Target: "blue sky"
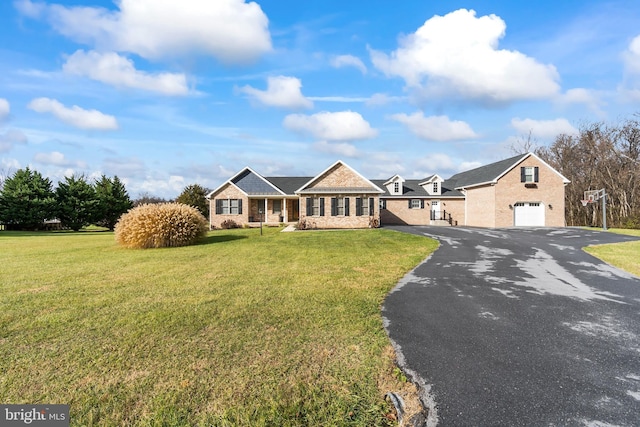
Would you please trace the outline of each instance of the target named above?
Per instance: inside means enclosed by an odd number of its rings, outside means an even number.
[[[21,0],[0,2],[0,173],[31,166],[55,182],[70,174],[120,176],[134,199],[143,193],[172,198],[193,182],[212,189],[246,166],[266,176],[314,176],[340,158],[368,178],[386,178],[398,174],[409,180],[437,173],[447,178],[456,172],[512,156],[511,146],[531,134],[538,145],[550,144],[558,133],[575,133],[585,122],[615,122],[640,112],[640,1],[544,1],[532,2],[496,1],[309,1],[269,0],[250,2],[238,0],[74,0],[53,2]]]

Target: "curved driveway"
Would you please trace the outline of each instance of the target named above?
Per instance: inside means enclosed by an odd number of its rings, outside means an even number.
[[[430,409],[427,424],[445,426],[636,426],[640,424],[640,279],[603,263],[581,250],[586,245],[637,240],[631,237],[574,228],[550,229],[485,229],[438,227],[384,227],[436,238],[442,245],[432,256],[406,276],[386,298],[383,309],[386,327],[405,369],[423,388],[422,402]]]

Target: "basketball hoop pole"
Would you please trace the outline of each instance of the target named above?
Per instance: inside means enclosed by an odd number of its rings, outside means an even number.
[[[603,230],[605,231],[607,230],[606,213],[606,199],[607,195],[604,187],[603,189],[597,190],[591,190],[585,191],[584,199],[582,201],[583,206],[587,206],[590,203],[594,202],[599,199],[602,199],[603,225]]]
[[[600,191],[602,192],[601,198],[602,200],[603,220],[603,230],[605,231],[607,230],[606,215],[606,197],[607,195],[604,188]]]

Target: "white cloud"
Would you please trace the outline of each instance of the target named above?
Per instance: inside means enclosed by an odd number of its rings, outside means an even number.
[[[185,75],[180,73],[163,73],[151,74],[136,70],[133,61],[114,52],[101,53],[94,51],[85,52],[84,50],[79,50],[67,58],[63,68],[64,72],[87,77],[117,87],[135,88],[160,93],[166,95],[186,95],[189,91]]]
[[[625,67],[624,72],[624,78],[618,89],[624,97],[628,98],[633,101],[640,101],[640,34],[631,41],[627,50],[623,54],[623,58]]]
[[[254,2],[246,3],[242,0],[183,0],[179,2],[172,0],[122,0],[115,2],[118,10],[111,10],[106,8],[82,6],[70,7],[54,4],[41,11],[41,4],[35,4],[28,0],[20,0],[18,4],[18,10],[30,17],[44,16],[58,32],[76,41],[98,47],[103,50],[134,53],[146,58],[155,59],[188,55],[193,53],[210,55],[226,63],[242,63],[255,60],[272,49],[267,17],[258,4]]]
[[[107,175],[116,175],[120,177],[138,177],[144,174],[146,168],[143,162],[137,158],[121,158],[105,158],[103,162],[103,169]]]
[[[1,123],[9,116],[10,112],[10,106],[9,102],[5,99],[4,98],[0,98],[0,123]]]
[[[584,105],[599,116],[604,116],[605,112],[600,108],[601,102],[598,97],[594,92],[594,91],[583,88],[568,89],[564,94],[558,95],[556,100],[558,103],[563,105],[580,104]]]
[[[86,168],[87,166],[85,162],[79,161],[75,161],[67,159],[64,154],[54,151],[50,153],[39,152],[35,154],[34,159],[36,162],[44,165],[61,167],[68,168]],[[70,174],[65,173],[65,177]],[[73,174],[73,171],[70,173]]]
[[[247,85],[239,89],[241,92],[245,93],[258,102],[265,105],[291,109],[312,108],[314,103],[303,96],[301,92],[302,85],[300,80],[294,77],[280,76],[276,76],[267,78],[267,89],[263,91]]]
[[[46,11],[46,4],[42,3],[33,3],[29,0],[18,0],[14,2],[16,9],[23,15],[35,19],[40,18],[42,14]]]
[[[310,134],[316,138],[327,141],[346,141],[361,140],[375,137],[378,133],[359,113],[350,111],[343,111],[341,112],[322,112],[311,115],[293,114],[286,116],[283,122],[284,127],[290,130]]]
[[[358,103],[367,102],[369,98],[363,97],[338,96],[315,96],[313,97],[308,97],[309,100],[315,101],[328,102],[351,103]]]
[[[17,144],[27,144],[27,137],[22,131],[14,129],[10,129],[4,133],[0,133],[0,153],[10,151]]]
[[[362,74],[367,74],[367,68],[363,62],[358,58],[352,55],[339,55],[331,58],[331,65],[336,68],[349,67],[354,67],[358,69]]]
[[[435,170],[442,171],[449,171],[456,170],[457,166],[455,162],[447,155],[442,153],[434,153],[424,156],[417,160],[416,165],[420,168],[424,169],[428,174],[433,174]]]
[[[405,97],[394,96],[390,96],[386,94],[382,93],[374,93],[366,102],[366,106],[380,106],[388,104],[394,102],[398,102],[402,101],[406,99]]]
[[[422,96],[433,96],[456,95],[462,98],[501,103],[522,99],[537,99],[553,97],[559,90],[559,76],[554,66],[542,64],[518,51],[498,49],[499,40],[505,35],[506,23],[496,15],[477,17],[475,11],[461,9],[442,16],[435,16],[429,19],[416,32],[399,39],[399,48],[388,55],[370,48],[370,54],[374,66],[389,76],[402,77],[410,89],[415,90]]]
[[[313,144],[313,148],[318,151],[325,153],[332,154],[340,156],[349,157],[358,157],[359,153],[355,146],[351,144],[347,143],[332,143],[325,141],[320,141]]]
[[[410,115],[404,114],[405,113],[392,115],[391,118],[406,125],[410,131],[420,138],[425,140],[434,141],[449,141],[475,138],[477,135],[469,125],[463,121],[452,121],[446,116],[435,116],[425,117],[422,112],[417,112]]]
[[[175,175],[171,175],[167,178],[160,178],[148,177],[137,185],[132,185],[133,190],[137,193],[147,193],[162,197],[172,198],[176,197],[180,194],[187,184],[186,180],[183,176]]]
[[[542,138],[554,138],[560,134],[575,135],[580,132],[570,124],[568,120],[564,118],[560,118],[552,120],[541,120],[513,118],[511,122],[512,127],[522,134],[529,134],[531,131],[532,136]]]
[[[483,166],[483,163],[478,161],[464,161],[466,162],[461,162],[456,169],[457,172],[461,172],[470,170]]]
[[[637,35],[630,43],[628,49],[624,52],[623,56],[625,64],[625,69],[628,73],[633,74],[640,74],[640,35]]]
[[[114,130],[118,129],[118,125],[114,116],[108,115],[96,110],[85,110],[75,105],[70,108],[65,107],[62,103],[54,99],[46,98],[39,98],[32,100],[27,107],[39,113],[50,113],[63,122],[75,127],[82,129],[101,130]]]

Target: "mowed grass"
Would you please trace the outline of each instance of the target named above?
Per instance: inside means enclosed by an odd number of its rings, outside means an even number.
[[[588,246],[583,250],[612,265],[640,277],[640,241]],[[630,229],[609,229],[610,232],[635,236],[640,236],[640,230]]]
[[[117,247],[112,232],[28,233],[0,232],[0,403],[70,403],[72,425],[304,426],[356,425],[360,426],[387,425],[383,396],[379,381],[381,371],[389,368],[388,343],[379,312],[382,300],[398,279],[438,247],[434,240],[382,229],[374,230],[284,233],[266,227],[263,237],[257,229],[213,231],[201,245],[180,248],[133,250]]]

